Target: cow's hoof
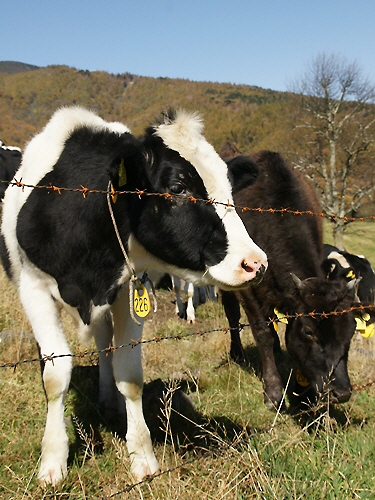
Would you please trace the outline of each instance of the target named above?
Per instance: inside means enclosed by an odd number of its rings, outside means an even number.
[[[265,397],[264,402],[266,407],[270,410],[275,412],[276,411],[281,412],[281,413],[285,412],[287,408],[286,407],[285,401],[284,398],[281,402],[273,401],[269,398]]]
[[[132,475],[137,481],[141,481],[147,477],[155,475],[160,472],[160,468],[158,462],[155,457],[156,456],[151,457],[133,458],[131,465],[131,471]]]

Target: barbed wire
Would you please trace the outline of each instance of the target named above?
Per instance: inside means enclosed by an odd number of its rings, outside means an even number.
[[[299,210],[293,210],[289,208],[268,208],[241,206],[230,203],[219,202],[211,198],[207,199],[197,198],[191,195],[190,196],[167,193],[148,192],[145,190],[136,189],[134,190],[116,190],[112,191],[111,195],[114,200],[119,196],[124,195],[135,195],[139,197],[161,197],[170,200],[177,199],[187,201],[194,203],[203,203],[207,205],[221,205],[226,207],[235,209],[242,212],[251,211],[260,213],[279,214],[291,214],[296,216],[305,215],[326,218],[332,221],[342,220],[344,222],[363,222],[367,220],[375,220],[375,215],[371,215],[362,217],[356,217],[340,216],[336,214],[327,214],[323,212],[316,212],[308,210],[303,211]],[[60,187],[52,184],[46,185],[35,185],[23,183],[22,178],[18,180],[14,178],[12,181],[0,181],[0,183],[6,183],[11,187],[15,186],[24,190],[25,188],[34,189],[45,189],[51,192],[56,192],[60,195],[64,192],[71,192],[80,193],[85,199],[90,194],[103,194],[107,195],[107,190],[97,189],[92,189],[82,184],[76,188]]]
[[[158,343],[168,340],[182,340],[193,337],[203,337],[213,333],[223,332],[224,334],[238,329],[227,326],[201,331],[181,333],[175,335],[161,336],[156,336],[150,339],[144,339],[140,338],[136,340],[132,340],[128,343],[117,346],[110,345],[104,349],[90,350],[79,350],[75,353],[56,354],[52,353],[33,358],[15,361],[9,361],[0,365],[0,368],[11,368],[15,369],[22,364],[37,362],[52,362],[56,359],[68,357],[77,358],[83,358],[89,356],[98,355],[102,353],[110,353],[126,347],[134,348],[140,345],[144,345],[154,343]],[[282,323],[286,320],[306,317],[314,319],[326,319],[331,316],[338,316],[352,312],[361,314],[369,310],[375,310],[375,305],[364,305],[360,304],[349,308],[336,311],[327,312],[316,312],[288,314],[282,315],[282,318],[274,317],[264,321],[259,321],[252,323],[239,323],[238,327],[240,331],[248,327],[250,328],[255,325],[265,324],[268,325]]]

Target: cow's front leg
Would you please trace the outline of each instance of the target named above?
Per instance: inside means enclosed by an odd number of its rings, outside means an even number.
[[[94,323],[90,325],[94,336],[97,348],[99,351],[99,404],[100,408],[103,413],[105,418],[111,420],[117,416],[125,414],[125,406],[124,397],[119,392],[116,386],[114,378],[112,361],[113,357],[112,351],[107,349],[112,346],[113,340],[113,323],[109,310]]]
[[[44,436],[42,442],[42,451],[38,478],[43,483],[55,485],[67,474],[68,442],[64,419],[64,400],[70,381],[72,366],[72,360],[69,349],[64,336],[60,320],[60,311],[50,294],[39,279],[23,270],[20,279],[20,297],[40,348],[40,352],[44,356],[54,355],[53,359],[44,361],[43,381],[47,402],[47,415]]]
[[[273,326],[268,326],[264,322],[252,325],[252,332],[261,355],[263,377],[264,397],[264,401],[267,407],[271,409],[279,409],[283,411],[286,409],[285,403],[283,397],[283,383],[275,362],[274,351],[275,336],[271,329]]]
[[[114,338],[115,346],[119,348],[113,353],[113,367],[116,384],[121,394],[125,397],[127,420],[127,427],[126,440],[131,462],[131,472],[138,481],[149,475],[152,475],[159,471],[159,465],[154,454],[149,430],[144,420],[142,404],[143,378],[143,373],[141,359],[141,345],[129,346],[130,343],[141,339],[143,324],[143,320],[139,319],[141,326],[136,325],[130,316],[129,307],[129,296],[128,287],[125,285],[112,307],[114,323]]]
[[[221,291],[222,303],[231,329],[230,334],[231,338],[230,349],[230,356],[235,362],[240,363],[245,363],[245,355],[242,344],[240,336],[240,330],[239,326],[240,318],[240,304],[234,292]]]

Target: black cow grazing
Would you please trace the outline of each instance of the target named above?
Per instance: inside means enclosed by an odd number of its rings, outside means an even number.
[[[11,187],[4,196],[1,246],[4,267],[16,285],[42,355],[55,355],[54,361],[45,360],[43,379],[47,400],[47,420],[43,439],[39,478],[44,483],[57,484],[67,473],[68,441],[64,421],[64,399],[71,377],[72,359],[61,325],[59,312],[62,307],[74,317],[83,336],[94,336],[99,350],[108,347],[113,337],[115,346],[124,345],[110,356],[100,355],[100,398],[110,404],[114,401],[110,388],[110,359],[117,387],[126,399],[127,425],[127,443],[133,475],[139,480],[159,470],[142,410],[142,392],[143,380],[140,345],[131,347],[132,340],[142,338],[142,317],[137,323],[132,320],[129,302],[129,279],[145,269],[157,268],[196,283],[219,285],[228,289],[239,289],[261,280],[267,265],[266,255],[251,239],[234,209],[227,205],[232,202],[232,191],[255,181],[258,169],[252,161],[240,166],[234,161],[226,165],[202,135],[203,125],[199,116],[182,111],[166,113],[160,123],[147,129],[143,137],[137,139],[120,122],[108,123],[89,111],[75,107],[58,110],[41,133],[33,138],[25,150],[17,177],[26,184],[72,188],[87,187],[92,190],[124,190],[136,193],[110,196],[100,193],[81,194],[71,191]],[[170,196],[142,196],[137,190],[153,193],[166,193]],[[190,202],[189,196],[218,203]],[[115,229],[115,223],[125,252],[121,248]]]
[[[276,319],[275,311],[285,315],[302,315],[314,312],[315,316],[289,319],[286,328],[286,346],[296,366],[315,392],[321,392],[323,387],[329,389],[332,403],[347,401],[351,394],[351,387],[347,371],[347,359],[350,342],[355,330],[354,313],[326,317],[318,314],[343,310],[352,306],[355,299],[354,279],[348,284],[341,280],[327,281],[321,267],[322,239],[322,227],[321,218],[310,215],[296,215],[289,213],[271,213],[254,210],[241,213],[241,217],[249,233],[257,244],[266,252],[269,260],[269,267],[262,282],[255,286],[237,293],[223,292],[223,302],[232,332],[230,353],[232,358],[243,361],[244,357],[238,328],[240,316],[239,299],[247,315],[257,345],[260,351],[263,368],[264,400],[269,407],[280,407],[283,394],[283,384],[274,359],[274,347],[279,345],[279,340],[272,323],[268,323],[271,317]],[[286,208],[292,211],[302,211],[321,212],[315,192],[299,172],[288,167],[280,154],[264,151],[253,157],[259,167],[259,175],[255,184],[240,191],[234,196],[235,206],[269,209],[279,209]]]
[[[355,255],[345,251],[341,251],[337,247],[327,244],[323,244],[323,260],[322,267],[327,278],[331,280],[342,279],[349,281],[355,277],[360,279],[357,292],[359,300],[365,305],[374,304],[375,300],[375,273],[369,261],[362,255]]]
[[[14,175],[16,171],[20,165],[22,156],[21,149],[17,147],[13,146],[4,146],[0,140],[0,200],[3,199],[5,191],[8,186],[8,183],[12,180]]]

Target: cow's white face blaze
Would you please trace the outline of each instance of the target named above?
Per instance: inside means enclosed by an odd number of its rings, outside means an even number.
[[[251,239],[233,206],[232,187],[228,177],[228,169],[226,164],[202,135],[203,127],[202,121],[198,115],[180,111],[173,122],[167,122],[158,126],[154,134],[161,137],[166,146],[176,151],[194,166],[204,183],[209,199],[213,200],[216,212],[223,224],[225,229],[228,243],[226,255],[221,262],[206,269],[206,281],[213,281],[217,283],[223,288],[238,288],[248,285],[251,281],[255,283],[261,279],[267,267],[267,256]]]

